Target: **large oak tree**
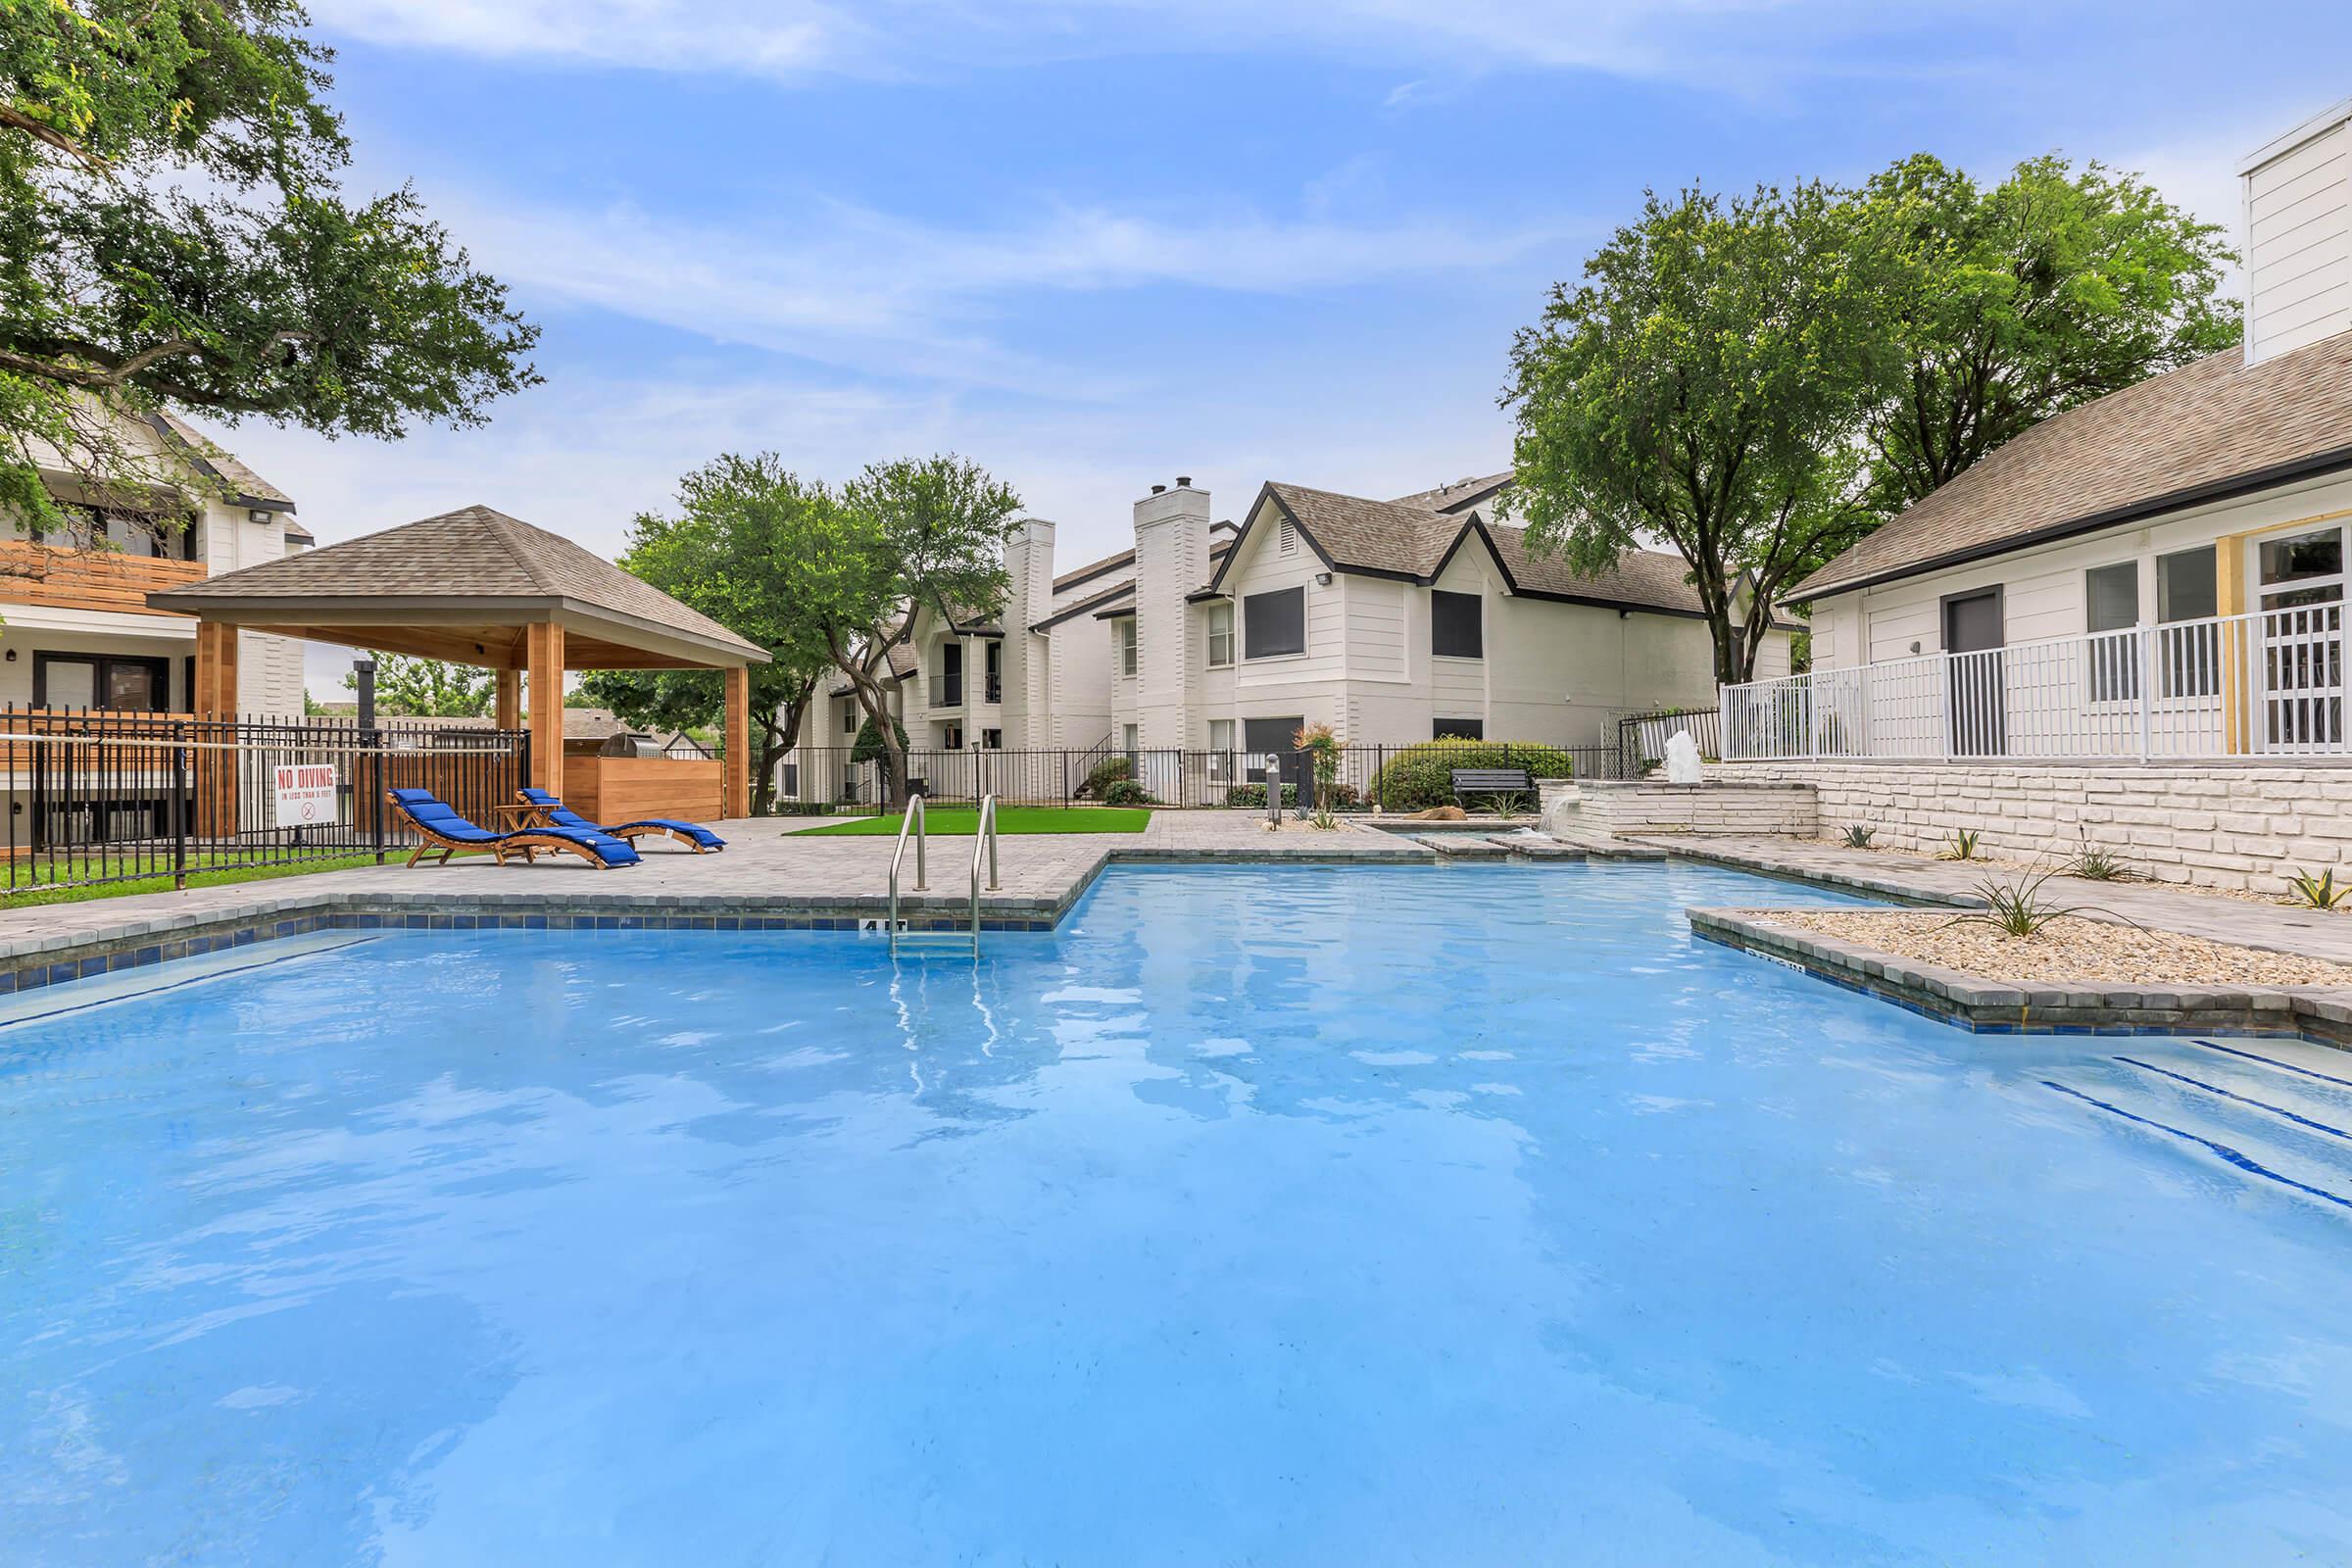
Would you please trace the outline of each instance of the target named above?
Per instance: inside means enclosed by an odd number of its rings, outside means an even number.
[[[254,416],[332,434],[398,437],[419,421],[476,424],[491,401],[538,379],[526,360],[536,333],[407,189],[354,199],[337,184],[351,158],[340,119],[325,101],[331,53],[305,36],[306,15],[289,0],[0,0],[0,505],[42,532],[90,539],[88,514],[57,505],[38,469],[65,466],[82,503],[150,509],[156,487],[193,483],[169,447],[137,438],[138,416],[166,407],[236,421]]]

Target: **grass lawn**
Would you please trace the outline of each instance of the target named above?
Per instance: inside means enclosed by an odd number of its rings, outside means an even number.
[[[190,889],[373,865],[373,854],[346,858],[271,865],[231,865],[205,870],[201,857],[192,858],[186,883]],[[0,895],[0,910],[79,902],[173,889],[172,877],[167,874],[97,885],[36,889]],[[102,875],[107,866],[86,863],[74,868],[74,875]],[[31,866],[21,868],[29,874]]]
[[[1094,807],[1064,808],[1000,806],[996,818],[1000,834],[1136,833],[1143,831],[1151,817],[1149,809]],[[870,836],[896,836],[902,820],[897,813],[878,816],[849,818],[805,831],[805,835]],[[973,808],[942,807],[926,810],[925,828],[930,835],[968,836],[975,832],[978,811]]]

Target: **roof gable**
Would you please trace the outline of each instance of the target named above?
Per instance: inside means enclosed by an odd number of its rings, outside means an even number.
[[[1821,597],[2113,525],[2352,464],[2352,333],[2342,333],[2248,367],[2239,349],[2227,350],[2055,416],[2018,435],[1863,539],[1788,592],[1791,602]]]
[[[149,598],[156,607],[200,614],[206,608],[280,601],[292,605],[499,607],[503,612],[564,604],[635,621],[764,662],[768,655],[713,620],[565,538],[478,505],[210,578]]]

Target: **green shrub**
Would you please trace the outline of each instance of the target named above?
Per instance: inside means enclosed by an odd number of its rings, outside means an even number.
[[[1115,754],[1107,757],[1092,768],[1073,793],[1074,800],[1092,800],[1107,802],[1106,790],[1116,783],[1133,780],[1133,759],[1126,754]]]
[[[1115,807],[1154,806],[1159,804],[1141,783],[1130,778],[1118,778],[1110,781],[1102,787],[1100,798],[1102,805]]]
[[[1226,802],[1228,807],[1261,808],[1266,806],[1266,787],[1262,782],[1235,786],[1227,791]],[[1298,785],[1286,781],[1281,787],[1281,804],[1286,809],[1298,805]]]
[[[1524,768],[1533,779],[1572,777],[1573,765],[1569,753],[1558,748],[1536,744],[1443,739],[1414,746],[1390,755],[1375,777],[1369,795],[1386,812],[1408,812],[1455,804],[1450,774],[1456,768]]]
[[[875,762],[882,764],[883,773],[888,774],[888,756],[879,729],[869,716],[855,735],[849,761],[854,765]],[[893,718],[893,727],[899,749],[903,755],[908,750],[908,739],[903,724]]]

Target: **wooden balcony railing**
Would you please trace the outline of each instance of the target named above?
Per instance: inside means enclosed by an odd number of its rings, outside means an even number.
[[[203,580],[209,572],[203,563],[137,557],[118,553],[69,550],[22,541],[0,541],[0,603],[162,615],[170,612],[151,611],[144,600],[147,594]]]

